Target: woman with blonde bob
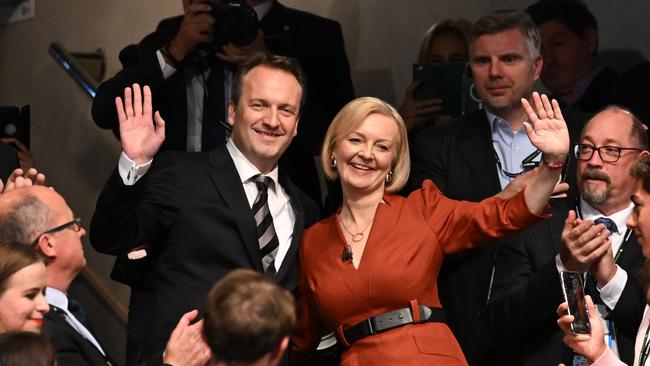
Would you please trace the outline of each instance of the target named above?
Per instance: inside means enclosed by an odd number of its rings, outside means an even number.
[[[531,122],[524,125],[532,143],[544,153],[544,160],[522,192],[507,191],[478,203],[447,200],[430,180],[406,198],[396,194],[408,180],[410,162],[406,129],[403,121],[394,108],[379,99],[369,97],[359,98],[347,104],[332,121],[323,143],[322,158],[327,178],[340,181],[343,197],[342,205],[334,215],[317,223],[304,232],[300,253],[302,275],[298,298],[298,331],[292,342],[292,362],[307,363],[321,336],[328,330],[333,330],[344,348],[341,365],[414,365],[431,364],[466,365],[464,356],[448,326],[438,297],[436,281],[443,257],[447,254],[487,243],[491,240],[526,228],[539,221],[559,176],[569,148],[568,132],[557,103],[534,93],[535,113],[526,100],[522,100]]]

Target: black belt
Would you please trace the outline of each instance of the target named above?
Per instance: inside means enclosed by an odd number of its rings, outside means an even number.
[[[418,305],[419,315],[419,321],[414,321],[412,314],[411,307],[404,308],[397,310],[377,315],[360,322],[344,330],[341,327],[338,333],[340,338],[343,336],[341,340],[344,345],[348,346],[365,337],[412,323],[435,322],[446,323],[446,315],[444,310],[438,307],[430,308],[424,305]]]

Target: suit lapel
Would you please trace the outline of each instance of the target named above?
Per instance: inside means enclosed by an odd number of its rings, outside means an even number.
[[[233,220],[237,227],[254,269],[260,272],[263,272],[262,264],[258,241],[256,235],[256,228],[254,220],[242,183],[232,160],[224,145],[221,145],[209,153],[209,165],[208,174],[231,212]]]
[[[285,190],[289,196],[291,207],[294,213],[295,219],[290,246],[281,264],[276,276],[276,281],[279,282],[285,277],[293,266],[297,266],[298,249],[299,247],[305,220],[303,208],[296,187],[294,186],[286,175],[280,172],[279,179],[281,185]]]
[[[492,143],[492,137],[488,122],[485,116],[485,112],[481,110],[468,116],[466,134],[460,143],[460,149],[465,158],[467,163],[477,178],[476,183],[481,185],[486,193],[486,197],[491,196],[501,191],[500,183],[498,178],[495,155]]]

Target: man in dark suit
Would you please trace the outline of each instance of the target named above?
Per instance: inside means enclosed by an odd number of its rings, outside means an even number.
[[[119,365],[94,333],[87,316],[79,303],[69,297],[68,290],[72,282],[86,263],[81,241],[86,232],[80,225],[63,198],[53,190],[42,186],[29,186],[11,190],[0,196],[0,238],[31,245],[47,257],[46,285],[46,298],[50,306],[50,311],[45,316],[43,328],[55,349],[58,365],[83,366]],[[182,317],[165,349],[165,355],[157,354],[147,361],[146,365],[160,365],[163,361],[167,364],[203,366],[209,358],[209,350],[201,340],[202,324],[188,324],[198,315],[196,310]]]
[[[158,112],[152,117],[150,89],[144,86],[144,103],[138,86],[126,90],[124,103],[118,110],[123,151],[119,167],[110,177],[98,200],[90,231],[91,242],[98,251],[129,258],[127,266],[139,262],[148,262],[148,268],[139,272],[141,276],[139,296],[144,297],[131,302],[129,322],[143,324],[145,334],[138,334],[140,342],[145,341],[143,354],[147,355],[162,350],[177,318],[188,310],[203,307],[207,293],[215,282],[235,268],[247,268],[266,273],[290,292],[296,290],[298,277],[297,253],[302,230],[318,218],[318,207],[287,178],[277,163],[297,132],[299,119],[304,99],[304,77],[297,62],[291,58],[258,54],[240,66],[234,78],[232,97],[228,110],[228,122],[232,127],[232,134],[228,141],[209,152],[196,153],[168,152],[156,155],[165,135],[165,123]]]
[[[619,77],[618,73],[610,67],[600,65],[597,60],[598,48],[598,26],[596,18],[581,0],[560,1],[556,0],[540,0],[529,6],[526,10],[539,28],[542,41],[542,46],[541,50],[544,61],[541,78],[545,86],[550,89],[554,97],[562,102],[563,111],[574,110],[595,113],[614,101],[616,88]]]
[[[565,270],[587,273],[587,293],[597,300],[599,313],[607,321],[605,329],[607,343],[624,362],[632,365],[637,329],[641,321],[646,297],[636,282],[636,275],[644,260],[634,234],[626,226],[626,221],[634,209],[630,198],[635,188],[635,179],[629,175],[630,168],[640,158],[648,155],[646,130],[639,120],[626,110],[616,107],[609,107],[595,116],[585,127],[575,151],[578,160],[577,183],[581,198],[556,202],[550,218],[524,233],[521,239],[501,248],[496,263],[494,294],[488,308],[487,319],[502,343],[508,347],[503,353],[511,358],[502,364],[524,365],[577,364],[571,350],[562,344],[562,334],[556,324],[556,310],[559,303],[564,302],[559,272]],[[609,224],[605,218],[615,224]]]
[[[530,98],[535,80],[539,77],[543,62],[539,52],[540,40],[536,27],[526,13],[511,11],[498,11],[480,18],[472,27],[469,38],[470,52],[470,65],[476,89],[485,108],[440,126],[423,130],[416,140],[410,188],[418,188],[424,179],[431,179],[447,197],[461,200],[478,201],[498,193],[517,175],[535,165],[541,158],[529,140],[523,127],[526,115],[521,104],[521,98]],[[496,248],[488,246],[445,257],[438,282],[441,301],[448,314],[448,322],[470,365],[492,364],[481,340],[479,314],[486,305],[492,272],[492,263]]]
[[[185,15],[163,20],[155,32],[147,36],[137,45],[131,45],[119,52],[123,70],[100,86],[93,104],[93,118],[98,126],[113,130],[118,136],[118,121],[114,106],[114,99],[123,93],[124,88],[136,83],[151,86],[154,109],[159,110],[166,120],[166,138],[161,150],[209,151],[223,142],[228,125],[226,121],[226,109],[228,104],[232,73],[243,59],[255,52],[272,53],[294,57],[299,61],[308,79],[306,93],[309,97],[304,107],[299,133],[284,157],[289,175],[296,185],[320,204],[320,188],[314,158],[318,154],[327,127],[340,108],[354,97],[341,28],[337,22],[305,12],[288,8],[274,0],[246,0],[247,4],[254,8],[260,22],[260,32],[257,38],[248,45],[239,47],[229,43],[221,49],[214,50],[204,47],[213,40],[213,27],[215,21],[209,13],[211,0],[182,0]]]

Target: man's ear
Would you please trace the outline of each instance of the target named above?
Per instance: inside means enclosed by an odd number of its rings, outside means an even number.
[[[276,365],[280,360],[284,354],[288,347],[289,341],[289,337],[285,336],[274,350],[270,352],[269,357],[270,355],[270,364],[272,365]]]
[[[37,240],[35,248],[49,258],[52,258],[56,256],[56,249],[53,241],[54,237],[49,234],[42,234]]]
[[[236,111],[236,106],[232,100],[228,102],[227,122],[231,127],[234,126]]]
[[[639,158],[643,158],[649,156],[650,156],[650,151],[646,150],[643,150],[640,154]]]

